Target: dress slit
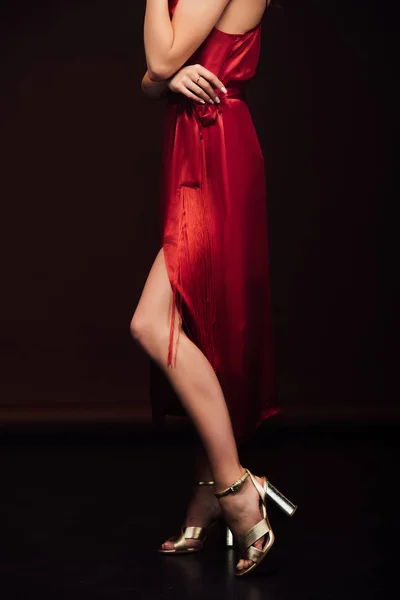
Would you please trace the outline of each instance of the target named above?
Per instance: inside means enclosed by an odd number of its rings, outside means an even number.
[[[207,195],[200,184],[180,184],[179,193],[180,210],[176,238],[176,244],[173,274],[170,278],[173,292],[173,304],[176,308],[192,340],[203,352],[216,371],[216,352],[213,328],[216,320],[215,275],[213,265],[213,257],[211,223],[210,216],[207,207]],[[172,368],[176,368],[176,362],[181,328],[180,326],[175,341],[175,310],[171,310],[170,333],[167,365]]]

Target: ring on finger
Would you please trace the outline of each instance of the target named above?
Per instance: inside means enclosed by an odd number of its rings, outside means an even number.
[[[196,79],[196,84],[197,84],[199,80],[201,77],[201,76],[199,73],[197,80]]]

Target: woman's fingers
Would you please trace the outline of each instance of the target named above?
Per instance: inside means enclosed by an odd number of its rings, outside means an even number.
[[[197,72],[205,79],[211,84],[210,87],[212,90],[211,86],[212,86],[218,90],[220,90],[224,93],[226,93],[226,89],[224,86],[222,81],[213,73],[201,65],[196,65]],[[202,79],[199,80],[202,81]]]
[[[198,83],[194,82],[188,76],[182,83],[197,96],[202,99],[206,102],[217,102],[216,98],[217,96],[210,85],[203,79],[200,79]],[[204,85],[204,81],[206,84],[208,85]]]
[[[185,85],[181,84],[177,89],[177,93],[178,92],[195,101],[201,103],[205,103],[206,101],[200,97],[189,90]]]
[[[218,93],[220,89],[223,93],[225,90],[222,81],[213,73],[200,64],[189,65],[184,73],[182,79],[183,83],[192,91],[206,101],[218,102],[219,97],[217,91]]]
[[[170,81],[170,90],[180,93],[191,99],[201,103],[219,103],[219,91],[226,94],[226,90],[221,80],[213,73],[198,63],[184,68]]]
[[[214,102],[218,102],[219,97],[218,94],[204,76],[202,76],[199,80],[197,86],[201,88],[208,98],[211,98]]]

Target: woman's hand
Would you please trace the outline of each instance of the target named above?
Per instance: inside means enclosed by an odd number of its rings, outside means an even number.
[[[207,102],[212,104],[221,102],[214,88],[226,93],[226,89],[221,81],[209,70],[199,64],[194,64],[183,67],[172,76],[168,81],[168,89],[176,93],[180,93],[197,102],[204,104]]]

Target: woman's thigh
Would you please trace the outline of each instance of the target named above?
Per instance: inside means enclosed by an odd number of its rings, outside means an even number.
[[[173,299],[173,294],[166,266],[163,247],[161,248],[155,259],[148,275],[137,306],[131,322],[131,328],[133,333],[141,334],[143,331],[156,330],[164,335],[169,334]],[[177,328],[180,322],[178,311],[174,305],[175,315],[175,325]]]

